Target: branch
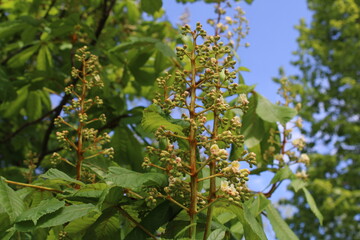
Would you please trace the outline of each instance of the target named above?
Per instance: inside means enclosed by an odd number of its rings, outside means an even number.
[[[109,0],[104,0],[103,7],[102,15],[97,28],[95,32],[95,39],[92,40],[90,44],[92,45],[96,45],[98,39],[103,29],[111,11],[115,4],[116,0],[110,0],[110,3]]]
[[[155,236],[148,230],[133,218],[132,216],[119,206],[116,206],[116,207],[120,213],[121,214],[126,218],[130,220],[130,221],[136,225],[136,227],[140,228],[142,230],[153,239],[155,240],[157,239],[156,236]]]

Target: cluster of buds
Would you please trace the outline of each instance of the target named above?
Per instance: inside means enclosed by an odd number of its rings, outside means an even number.
[[[214,28],[217,33],[225,37],[228,41],[229,46],[236,50],[241,46],[241,40],[247,36],[249,32],[249,24],[247,19],[246,19],[244,10],[240,7],[233,7],[230,1],[226,1],[225,7],[223,7],[219,4],[215,6],[215,12],[217,16],[215,19],[208,19],[207,22],[209,24]],[[235,14],[232,17],[228,15],[228,9],[235,10]],[[249,43],[245,43],[244,46],[247,47],[249,46]]]
[[[160,90],[155,96],[153,103],[158,106],[167,114],[171,114],[175,109],[183,112],[181,119],[183,129],[181,133],[172,131],[161,125],[155,132],[156,141],[163,143],[158,147],[147,146],[147,154],[142,167],[159,169],[167,174],[169,183],[165,188],[150,192],[157,194],[151,194],[147,202],[154,203],[156,197],[162,197],[175,202],[191,212],[190,208],[195,206],[195,210],[204,208],[214,200],[209,201],[209,192],[216,198],[225,198],[236,201],[244,201],[250,197],[250,191],[246,185],[250,171],[246,168],[240,169],[240,161],[248,162],[251,166],[256,164],[256,154],[244,151],[241,157],[234,161],[230,161],[228,149],[232,147],[242,148],[244,141],[244,136],[240,134],[242,124],[240,116],[236,116],[232,109],[239,109],[244,112],[247,110],[249,102],[245,93],[237,96],[238,100],[231,104],[227,102],[226,97],[234,97],[237,92],[239,85],[233,82],[236,77],[235,64],[230,48],[220,41],[220,36],[207,36],[201,25],[197,24],[194,31],[186,24],[182,29],[182,35],[191,35],[193,42],[191,46],[180,46],[176,48],[178,58],[191,66],[191,70],[176,70],[174,76],[167,73],[156,80]],[[215,178],[220,178],[224,183],[220,186],[199,190],[196,186],[197,182],[206,181],[215,182]],[[212,175],[202,178],[197,177],[201,171],[209,168]],[[203,38],[202,45],[195,42],[199,38]]]
[[[104,114],[92,119],[88,111],[94,106],[99,106],[103,104],[103,100],[99,96],[91,97],[89,93],[92,88],[99,87],[103,87],[103,83],[99,76],[98,68],[99,64],[96,56],[87,51],[87,47],[83,47],[77,51],[75,58],[80,64],[79,68],[73,68],[71,73],[73,78],[77,79],[76,84],[71,84],[65,88],[65,93],[73,97],[70,103],[63,108],[67,116],[58,116],[54,121],[55,127],[60,127],[64,129],[56,133],[56,137],[65,150],[73,150],[77,152],[75,161],[71,161],[57,153],[54,153],[51,160],[54,164],[62,161],[77,167],[78,179],[82,174],[84,176],[81,164],[83,160],[95,157],[101,155],[112,158],[114,154],[114,148],[103,148],[103,145],[110,142],[110,136],[106,133],[100,135],[96,129],[87,126],[96,121],[106,122],[106,118]]]

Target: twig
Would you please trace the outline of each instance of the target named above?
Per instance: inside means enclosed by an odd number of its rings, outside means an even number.
[[[126,218],[128,219],[136,225],[136,227],[140,228],[142,230],[153,239],[156,240],[156,236],[155,236],[148,230],[137,221],[123,209],[119,206],[116,206],[116,207],[120,213],[121,214]]]
[[[21,186],[34,188],[42,190],[55,192],[59,193],[63,193],[63,191],[51,188],[35,185],[23,183],[7,180],[3,180],[7,183]]]

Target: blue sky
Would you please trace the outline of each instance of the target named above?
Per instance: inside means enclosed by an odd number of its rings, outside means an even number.
[[[294,60],[293,51],[297,50],[296,38],[298,37],[298,33],[294,26],[298,24],[303,17],[308,24],[311,18],[311,13],[307,8],[305,0],[254,0],[253,4],[248,5],[243,1],[239,4],[246,11],[246,17],[249,21],[250,31],[249,36],[243,41],[251,44],[249,48],[240,48],[238,52],[241,59],[240,65],[252,70],[249,72],[244,72],[245,83],[250,85],[255,84],[257,85],[255,90],[266,97],[273,102],[280,100],[276,93],[279,86],[272,81],[272,77],[279,77],[278,73],[279,67],[283,67],[287,75],[295,74],[299,71],[290,64],[291,60]],[[187,7],[190,13],[190,25],[194,26],[195,22],[201,22],[204,26],[207,19],[214,16],[214,10],[213,5],[200,2],[189,4],[179,4],[174,0],[163,0],[163,7],[166,11],[167,17],[172,23],[179,23],[179,15],[180,17]],[[252,177],[249,182],[250,189],[261,190],[266,187],[273,175],[271,174],[266,174],[259,177]],[[270,199],[275,202],[284,197],[288,198],[292,195],[285,190],[289,182],[285,181]],[[275,239],[275,236],[269,225],[265,221],[265,228],[269,239]]]

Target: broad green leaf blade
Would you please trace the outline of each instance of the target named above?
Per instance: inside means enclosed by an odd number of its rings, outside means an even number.
[[[267,240],[263,227],[258,223],[255,217],[248,208],[245,204],[242,204],[243,208],[244,218],[249,228],[250,227],[253,232],[252,234],[251,232],[251,236],[256,235],[258,239],[263,240]],[[246,234],[247,236],[247,232],[245,228],[245,239],[247,239]],[[245,227],[246,229],[246,226]]]
[[[288,107],[282,106],[277,105],[272,103],[260,94],[256,93],[256,95],[258,102],[256,109],[256,112],[259,116],[262,119],[269,122],[279,122],[282,124],[284,124],[288,122],[297,114],[297,110]]]
[[[276,173],[272,179],[270,183],[271,184],[273,184],[277,182],[282,181],[282,180],[291,178],[293,175],[293,173],[288,166],[286,166],[282,168],[277,172]]]
[[[16,222],[18,222],[30,220],[36,225],[39,218],[40,218],[45,215],[56,211],[65,206],[65,202],[64,201],[60,201],[55,198],[44,200],[39,204],[39,205],[33,208],[31,208],[25,211],[20,215],[17,217]]]
[[[261,213],[267,206],[270,202],[263,194],[260,194],[256,196],[258,197],[253,198],[252,202],[248,201],[251,204],[247,204],[249,209],[250,209],[251,213],[256,217],[260,215]]]
[[[304,187],[301,189],[304,191],[307,202],[308,203],[311,210],[318,219],[321,225],[323,224],[323,217],[321,213],[318,209],[315,201],[310,192]]]
[[[72,178],[65,173],[59,170],[52,168],[45,173],[41,175],[42,178],[51,179],[57,179],[62,180],[73,183],[80,185],[84,185],[84,183],[75,179]]]
[[[53,65],[52,58],[49,48],[47,45],[42,45],[40,48],[40,49],[37,56],[37,70],[44,71],[49,70],[51,69]]]
[[[159,173],[140,173],[136,172],[120,167],[110,167],[109,169],[110,173],[105,177],[105,180],[112,183],[117,186],[125,188],[136,189],[140,188],[144,186],[163,186],[167,185],[167,179],[166,175]]]
[[[291,184],[290,185],[294,188],[295,192],[297,192],[301,189],[305,187],[307,184],[304,180],[296,178],[297,179],[292,180]]]
[[[78,235],[80,233],[84,234],[91,225],[94,224],[100,215],[100,213],[94,212],[90,212],[89,214],[82,217],[74,220],[72,221],[69,224],[68,223],[64,229],[65,232],[67,232],[68,236],[71,237]],[[76,238],[71,238],[74,239]]]
[[[266,210],[267,216],[272,226],[277,238],[280,240],[298,240],[298,238],[294,233],[289,227],[288,225],[282,218],[278,212],[274,207],[272,204],[268,204],[266,208]]]
[[[225,231],[221,229],[217,229],[212,232],[211,233],[208,237],[207,240],[220,240],[224,238],[225,236]]]
[[[253,96],[248,100],[250,101],[248,110],[244,115],[242,121],[243,125],[241,129],[242,133],[245,137],[245,145],[249,148],[253,147],[259,144],[263,138],[265,134],[264,123],[262,119],[260,118],[256,112],[256,107],[257,109],[258,102],[255,96]]]
[[[119,202],[124,196],[124,192],[122,188],[117,186],[116,186],[114,187],[113,187],[105,189],[97,204],[97,205],[101,211],[110,207],[116,206]]]
[[[23,108],[26,102],[28,95],[29,90],[28,92],[29,85],[27,85],[21,88],[16,92],[18,97],[13,101],[12,102],[8,102],[2,105],[0,108],[3,112],[2,117],[9,118],[13,116],[18,114],[21,109],[22,108]]]
[[[25,209],[25,208],[24,204],[22,200],[16,193],[16,192],[7,185],[4,178],[0,177],[0,204],[9,216],[11,221],[15,221],[16,217],[20,215]]]
[[[142,151],[143,151],[142,147],[138,140],[134,137],[134,133],[125,125],[121,125],[116,128],[111,144],[115,150],[115,154],[114,158],[116,162],[120,165],[125,166],[130,166],[132,170],[139,172],[143,172],[145,170],[141,167],[144,157]]]
[[[30,91],[26,103],[26,109],[27,115],[30,121],[32,121],[41,117],[42,110],[41,97],[39,93],[39,91]]]
[[[149,132],[154,133],[160,126],[164,126],[166,130],[169,130],[178,134],[182,136],[184,136],[183,131],[182,133],[183,128],[179,125],[172,123],[167,119],[159,113],[157,111],[157,106],[153,105],[150,106],[144,110],[142,124],[143,129],[147,132]]]
[[[162,0],[150,0],[152,1],[146,0],[141,0],[141,9],[145,12],[149,14],[153,14],[157,11],[161,9],[162,5]]]
[[[164,201],[156,207],[148,214],[144,217],[140,223],[140,224],[152,233],[162,226],[166,223],[173,220],[179,213],[182,209],[178,206],[168,201]],[[139,228],[135,228],[126,236],[125,240],[143,239],[147,239],[148,235],[142,230]]]
[[[17,54],[11,58],[10,59],[7,64],[9,68],[17,68],[23,66],[28,59],[39,49],[39,45],[35,45],[30,47],[29,47],[22,51]]]
[[[112,207],[105,209],[102,213],[97,219],[87,230],[83,238],[81,239],[119,239],[121,228],[119,228],[120,224],[119,217],[117,216],[113,216],[118,213],[117,209],[116,209]]]
[[[90,204],[81,204],[79,205],[75,205],[67,206],[56,212],[52,214],[48,214],[43,217],[39,219],[37,227],[43,228],[61,225],[65,223],[70,222],[86,215],[90,212],[93,211],[97,212],[97,208],[94,205]]]

